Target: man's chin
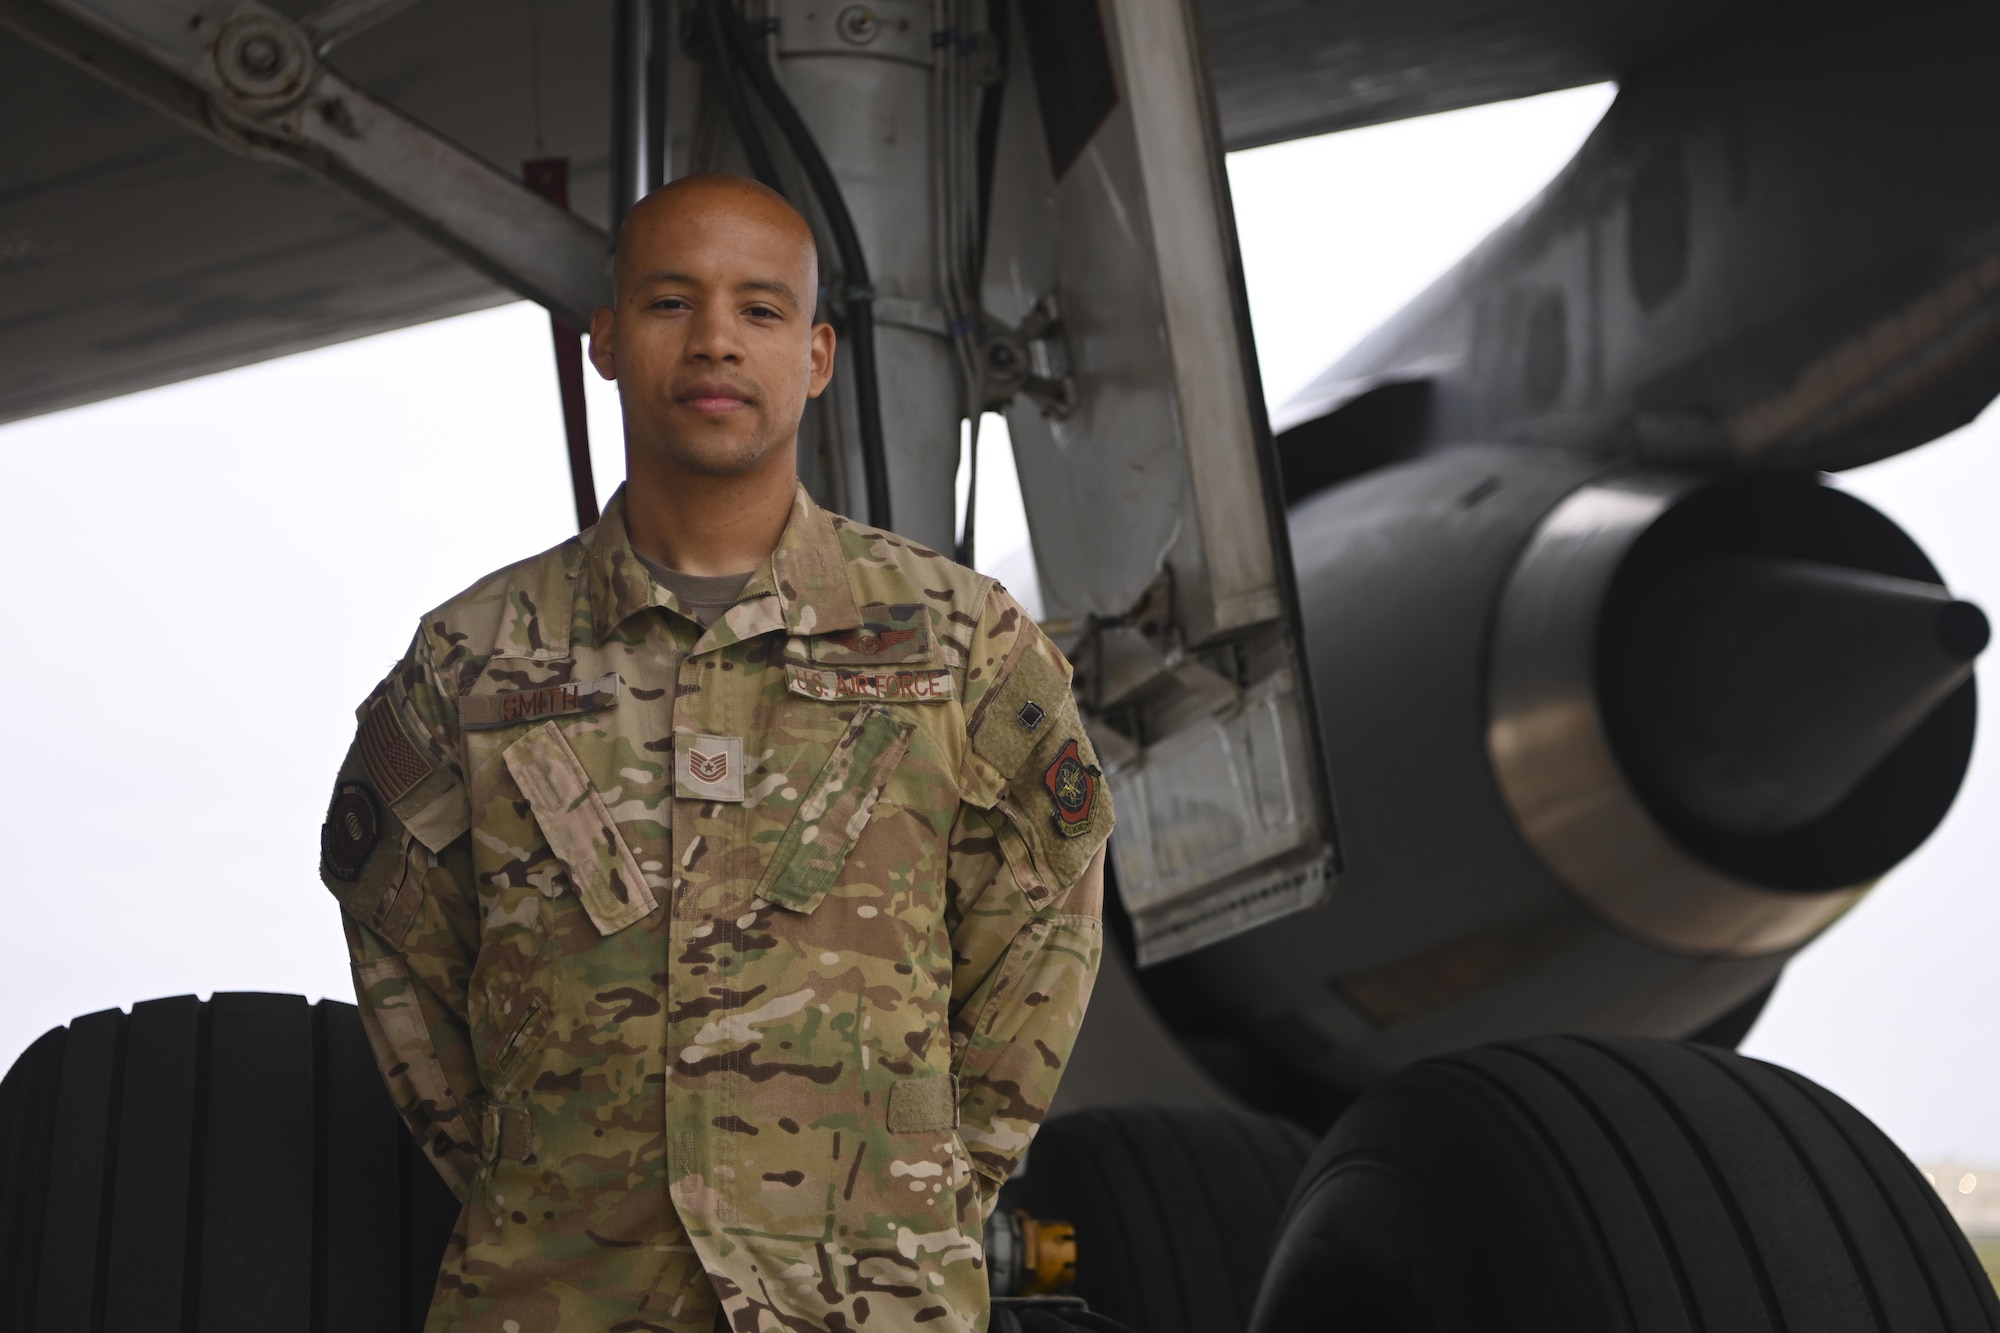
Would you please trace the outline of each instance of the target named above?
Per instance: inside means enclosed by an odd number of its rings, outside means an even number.
[[[755,471],[768,460],[773,451],[772,441],[761,438],[751,440],[726,442],[711,440],[698,442],[675,440],[666,442],[661,451],[676,469],[689,474],[720,479],[739,477]]]

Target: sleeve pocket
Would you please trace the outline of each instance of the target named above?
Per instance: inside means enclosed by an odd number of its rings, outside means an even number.
[[[900,720],[879,705],[865,704],[857,712],[805,796],[773,854],[756,894],[766,900],[802,913],[813,912],[839,874],[852,847],[857,842],[890,777],[906,752],[915,723]]]
[[[611,935],[650,915],[658,905],[631,851],[561,731],[553,722],[545,722],[515,741],[504,752],[504,762],[522,792],[553,852],[563,861],[584,908],[602,935]]]

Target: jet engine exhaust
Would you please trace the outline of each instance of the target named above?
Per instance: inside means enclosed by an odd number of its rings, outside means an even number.
[[[1953,802],[1969,761],[1977,711],[1972,664],[1990,636],[1985,615],[1949,594],[1924,554],[1890,519],[1811,473],[1780,478],[1634,468],[1493,445],[1443,451],[1302,496],[1289,514],[1312,675],[1346,855],[1344,875],[1324,905],[1137,974],[1154,1006],[1215,1079],[1262,1106],[1304,1116],[1410,1062],[1476,1044],[1557,1030],[1688,1037],[1768,992],[1786,962],[1931,835]]]
[[[1600,688],[1614,745],[1642,782],[1703,824],[1740,833],[1769,833],[1799,828],[1832,810],[1971,674],[1973,661],[1991,638],[1986,616],[1939,585],[1815,561],[1756,557],[1713,560],[1665,580],[1610,620],[1602,647]]]

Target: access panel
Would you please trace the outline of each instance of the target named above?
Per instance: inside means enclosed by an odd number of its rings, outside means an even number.
[[[1119,806],[1114,868],[1144,964],[1181,954],[1321,900],[1336,864],[1337,845],[1299,643],[1282,505],[1250,336],[1221,147],[1192,11],[1182,0],[1023,0],[1006,23],[1007,71],[993,154],[981,345],[990,401],[1004,400],[1044,598],[1046,626],[1077,663],[1077,690]]]

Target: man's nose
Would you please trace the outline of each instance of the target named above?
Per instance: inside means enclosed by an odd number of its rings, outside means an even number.
[[[743,350],[728,311],[714,307],[709,307],[696,312],[689,344],[689,354],[696,359],[712,361],[733,362],[742,360]]]

